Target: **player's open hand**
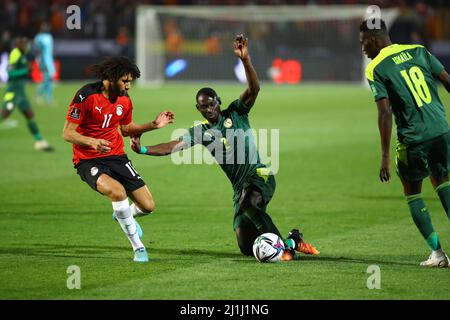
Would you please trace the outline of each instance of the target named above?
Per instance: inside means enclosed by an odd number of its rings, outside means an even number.
[[[130,140],[131,149],[135,152],[138,153],[140,153],[141,148],[140,137],[141,136],[133,136]]]
[[[173,112],[169,111],[164,111],[160,113],[153,122],[155,126],[156,130],[157,129],[161,128],[169,124],[173,123],[174,119],[175,116]]]
[[[237,57],[239,57],[241,60],[249,58],[248,57],[248,38],[245,38],[243,34],[239,34],[241,35],[237,35],[234,42],[234,51]]]
[[[389,157],[382,157],[379,176],[381,182],[389,182],[391,177],[390,174],[390,161]]]
[[[91,145],[94,149],[103,154],[105,154],[111,151],[111,148],[109,147],[110,143],[109,141],[102,139],[93,139]]]

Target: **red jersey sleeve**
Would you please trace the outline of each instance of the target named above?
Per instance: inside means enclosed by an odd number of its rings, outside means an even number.
[[[68,109],[67,115],[66,116],[66,120],[67,120],[74,123],[80,124],[83,120],[86,111],[85,106],[85,100],[86,98],[81,95],[76,94],[79,96],[74,97]]]
[[[126,108],[126,112],[120,123],[120,125],[127,125],[131,123],[132,121],[132,113],[133,107],[131,99],[128,99],[128,108]]]

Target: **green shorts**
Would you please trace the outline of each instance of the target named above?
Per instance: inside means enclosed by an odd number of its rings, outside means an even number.
[[[31,106],[25,92],[25,88],[20,86],[12,86],[8,85],[2,99],[1,108],[7,110],[11,112],[17,106],[22,112],[26,112],[31,110]]]
[[[421,143],[412,145],[408,145],[397,142],[397,155],[396,159],[397,169],[397,173],[401,179],[409,181],[420,181],[431,175],[433,178],[440,179],[448,175],[449,173],[450,132],[442,135]]]
[[[245,181],[241,190],[235,190],[233,198],[234,206],[234,212],[233,229],[240,227],[249,227],[254,226],[250,219],[246,216],[242,210],[240,210],[240,204],[241,200],[245,195],[246,191],[253,187],[257,189],[261,192],[263,199],[263,204],[260,209],[266,211],[267,206],[272,198],[275,191],[276,185],[274,175],[270,173],[270,169],[266,168],[258,168],[254,174],[248,176]]]

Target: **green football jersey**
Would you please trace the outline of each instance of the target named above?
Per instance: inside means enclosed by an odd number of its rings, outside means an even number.
[[[25,54],[18,49],[19,48],[14,48],[11,52],[9,56],[8,73],[8,81],[9,87],[20,87],[24,86],[29,71],[28,66],[28,60]]]
[[[227,109],[222,111],[217,124],[211,125],[208,121],[204,121],[191,127],[185,135],[181,139],[189,146],[200,144],[206,147],[226,174],[232,184],[235,191],[241,189],[247,176],[255,173],[257,168],[266,167],[261,163],[259,154],[254,139],[253,134],[248,117],[249,108],[239,99],[232,102]]]
[[[438,95],[438,90],[434,77],[438,76],[444,69],[443,65],[421,45],[405,45],[393,44],[384,48],[380,52],[369,64],[366,69],[366,75],[375,99],[379,100],[385,98],[389,99],[396,123],[398,140],[402,143],[409,144],[419,143],[443,134],[449,131],[444,107]]]

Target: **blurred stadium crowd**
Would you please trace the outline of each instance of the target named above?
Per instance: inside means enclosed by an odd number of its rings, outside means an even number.
[[[421,37],[428,39],[450,39],[450,0],[430,0],[426,1],[406,0],[264,0],[121,0],[113,1],[97,0],[0,0],[0,28],[3,32],[8,31],[13,35],[20,34],[32,37],[39,30],[39,26],[42,21],[50,21],[52,28],[52,33],[55,38],[116,38],[118,42],[126,43],[129,37],[134,36],[135,16],[135,8],[141,4],[164,5],[337,5],[352,5],[356,4],[371,5],[377,5],[382,8],[397,7],[403,11],[398,21],[401,25],[399,33],[412,32],[419,33]],[[68,30],[65,25],[67,15],[66,8],[74,3],[80,7],[83,27],[80,31]]]
[[[168,6],[187,5],[215,5],[308,5],[312,6],[329,5],[377,5],[381,8],[399,8],[399,14],[389,30],[394,43],[419,43],[438,51],[445,64],[450,63],[450,0],[326,0],[119,0],[115,1],[97,0],[0,0],[0,53],[12,50],[13,40],[16,36],[23,35],[31,39],[38,33],[42,22],[47,21],[51,27],[51,33],[55,40],[55,58],[62,59],[63,74],[71,79],[79,77],[80,61],[87,63],[105,55],[125,55],[135,59],[136,9],[141,4]],[[163,26],[167,54],[178,54],[183,41],[193,40],[188,37],[202,37],[207,48],[205,52],[209,55],[220,54],[220,38],[224,32],[205,25],[201,32],[192,32],[188,35],[183,32],[186,23],[181,19],[166,19]],[[66,27],[67,7],[74,4],[78,5],[81,12],[81,30],[70,30]],[[291,39],[292,31],[297,35],[296,40],[309,39],[293,29],[285,33],[287,44]],[[263,31],[249,32],[254,38]],[[329,37],[334,37],[334,32],[328,32]],[[346,32],[353,36],[353,32]],[[349,25],[345,22],[344,27]]]

